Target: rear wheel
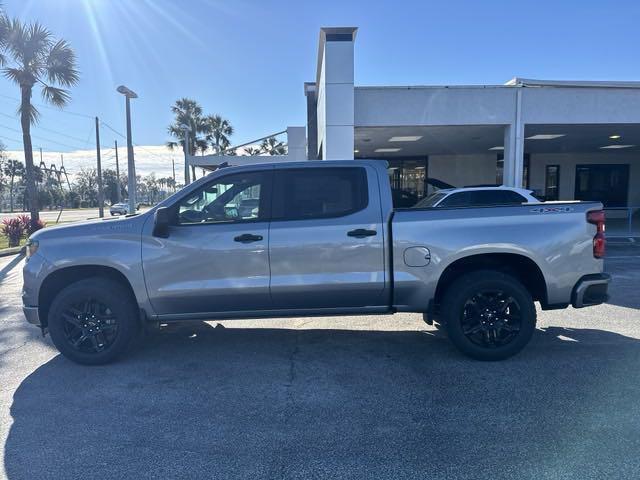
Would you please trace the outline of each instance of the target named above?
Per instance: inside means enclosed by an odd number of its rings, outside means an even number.
[[[496,271],[478,271],[466,275],[455,281],[448,289],[444,297],[441,311],[449,338],[460,351],[473,358],[481,360],[501,360],[516,354],[526,346],[535,331],[536,319],[535,305],[529,292],[516,278]]]
[[[113,361],[129,347],[139,332],[136,304],[130,292],[117,282],[100,278],[91,278],[71,284],[60,292],[54,300],[49,311],[48,326],[54,344],[63,355],[77,363],[86,364],[104,364]]]

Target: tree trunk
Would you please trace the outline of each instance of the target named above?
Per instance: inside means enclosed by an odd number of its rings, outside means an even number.
[[[13,213],[14,209],[14,177],[12,174],[10,182],[10,212]]]
[[[33,160],[33,154],[31,137],[30,132],[30,118],[29,113],[31,110],[31,103],[32,85],[21,85],[21,124],[23,135],[23,143],[25,160],[26,178],[26,190],[30,211],[32,228],[34,232],[39,219],[38,200],[35,179],[35,170]]]

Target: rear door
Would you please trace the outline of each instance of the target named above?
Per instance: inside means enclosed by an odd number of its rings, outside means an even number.
[[[379,306],[386,304],[383,293],[385,286],[384,241],[385,236],[376,170],[367,166],[341,167],[309,167],[303,168],[275,168],[274,173],[272,215],[270,238],[271,295],[274,308],[303,309]]]

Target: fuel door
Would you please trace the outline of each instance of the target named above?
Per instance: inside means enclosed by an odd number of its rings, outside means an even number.
[[[425,247],[421,246],[413,246],[415,247],[410,247],[405,250],[403,255],[405,264],[411,267],[421,267],[426,266],[430,263],[431,257],[429,249]]]

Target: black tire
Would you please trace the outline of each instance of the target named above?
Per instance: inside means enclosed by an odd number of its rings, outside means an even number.
[[[441,312],[449,339],[464,354],[475,359],[489,361],[502,360],[517,354],[528,344],[535,330],[536,324],[536,312],[534,303],[530,293],[515,277],[495,271],[485,270],[470,273],[461,277],[449,286],[444,296],[441,308]]]
[[[55,298],[48,313],[48,327],[53,343],[64,356],[79,364],[92,365],[106,364],[113,361],[127,350],[139,334],[140,329],[136,302],[130,291],[118,283],[109,279],[95,277],[76,282],[66,287]]]

